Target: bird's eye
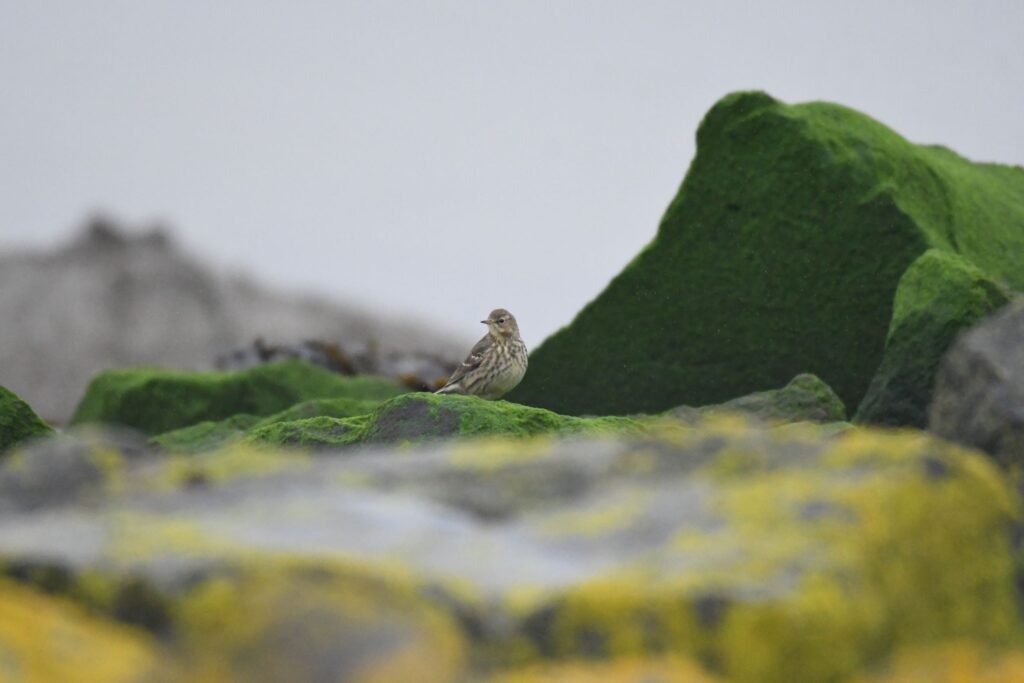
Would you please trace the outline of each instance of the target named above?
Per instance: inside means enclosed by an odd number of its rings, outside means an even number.
[[[498,321],[499,324],[504,324],[505,320],[504,318],[499,318]]]

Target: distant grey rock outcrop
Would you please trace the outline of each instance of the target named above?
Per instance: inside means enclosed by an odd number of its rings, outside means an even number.
[[[62,423],[69,417],[89,380],[102,369],[140,364],[192,369],[211,368],[217,357],[259,339],[290,343],[305,339],[320,339],[340,345],[349,353],[386,359],[414,353],[457,359],[463,344],[426,325],[385,320],[355,305],[270,290],[246,278],[222,276],[181,250],[163,229],[131,235],[109,220],[97,218],[70,243],[51,250],[0,253],[0,383],[18,393],[46,419]]]

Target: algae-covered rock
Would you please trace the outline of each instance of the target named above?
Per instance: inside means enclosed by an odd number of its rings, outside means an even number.
[[[162,661],[153,638],[147,633],[89,615],[78,605],[31,590],[5,579],[0,579],[0,679],[5,683],[135,683],[148,680],[167,680],[175,674],[169,662]]]
[[[592,672],[681,671],[698,661],[711,678],[747,683],[832,683],[875,668],[900,650],[963,637],[986,647],[1002,647],[1020,631],[1012,534],[1020,500],[987,457],[920,433],[888,433],[856,428],[833,438],[806,424],[777,429],[734,417],[718,417],[687,426],[677,421],[635,436],[437,441],[421,446],[357,448],[342,458],[305,458],[282,453],[229,451],[126,468],[122,483],[98,505],[57,505],[0,519],[0,565],[29,581],[50,581],[100,614],[129,614],[181,647],[180,660],[195,663],[194,680],[217,673],[225,680],[279,680],[280,666],[296,667],[294,680],[406,680],[421,667],[427,680],[483,680],[500,673],[573,673],[592,661]],[[377,678],[359,679],[346,662],[359,662]],[[680,658],[676,668],[657,661],[667,653]],[[249,458],[260,467],[234,469]]]
[[[659,416],[581,418],[502,401],[490,402],[473,397],[422,393],[404,394],[381,404],[347,399],[325,399],[305,403],[263,419],[241,414],[218,422],[205,422],[154,437],[153,443],[173,451],[192,453],[209,451],[241,439],[256,444],[322,449],[364,444],[414,442],[438,438],[495,436],[524,437],[541,435],[564,436],[586,433],[638,433],[658,426],[667,417],[693,423],[711,414],[737,412],[775,423],[804,421],[835,422],[845,420],[845,408],[831,389],[815,376],[805,374],[797,377],[781,389],[755,393],[717,405],[698,408],[680,407]]]
[[[624,658],[607,662],[582,661],[555,665],[534,665],[518,670],[503,673],[489,679],[485,683],[715,683],[721,680],[696,663],[677,656],[665,656],[649,658]]]
[[[0,386],[0,454],[26,439],[55,434],[54,430],[48,425],[23,401],[16,394]]]
[[[781,423],[805,421],[826,423],[846,421],[846,410],[842,402],[829,386],[814,375],[804,373],[795,377],[785,386],[779,389],[757,392],[714,405],[697,408],[683,406],[669,410],[666,414],[688,420],[698,420],[708,415],[729,412],[745,414],[768,422]]]
[[[379,400],[347,398],[316,399],[298,404],[281,412],[262,418],[248,414],[236,415],[221,421],[208,421],[158,435],[151,440],[154,444],[169,450],[187,453],[197,453],[216,449],[245,436],[248,432],[281,422],[288,422],[316,417],[345,418],[368,414],[380,404]]]
[[[1010,293],[964,259],[952,253],[931,249],[916,260],[901,278],[896,292],[891,322],[882,361],[855,416],[855,421],[894,426],[925,427],[935,378],[941,359],[957,335],[1010,301]]]
[[[248,441],[280,446],[327,447],[418,441],[443,437],[496,435],[522,437],[544,434],[563,435],[584,433],[638,431],[643,427],[640,421],[621,417],[583,418],[559,415],[550,411],[499,401],[487,401],[471,396],[412,393],[396,397],[382,404],[370,414],[349,419],[322,417],[291,421],[282,421],[248,430]]]
[[[661,411],[677,405],[704,405],[782,384],[800,372],[812,372],[830,385],[847,406],[858,406],[882,358],[897,285],[906,268],[930,247],[959,254],[994,279],[1024,290],[1024,172],[1020,168],[971,163],[945,148],[913,145],[878,122],[842,106],[819,102],[788,106],[762,93],[745,92],[726,96],[709,111],[697,132],[697,154],[653,241],[569,324],[531,353],[529,372],[507,400],[548,408],[564,414],[623,414]]]
[[[319,398],[346,398],[381,401],[406,391],[395,381],[369,376],[345,377],[300,361],[286,361],[235,372],[190,372],[156,369],[123,369],[105,371],[92,381],[73,418],[72,423],[98,422],[125,425],[150,434],[157,434],[207,421],[216,421],[240,414],[264,416],[279,412],[303,401]]]
[[[929,429],[945,438],[986,451],[1003,464],[1017,466],[1024,464],[1024,340],[1024,300],[1006,307],[960,337],[943,360],[937,378],[929,416]]]

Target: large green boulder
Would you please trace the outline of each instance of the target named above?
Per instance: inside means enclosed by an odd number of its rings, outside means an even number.
[[[266,416],[289,408],[298,403],[318,398],[346,398],[381,401],[403,393],[405,389],[393,380],[369,376],[346,377],[298,360],[293,360],[259,366],[238,372],[189,372],[161,369],[121,369],[104,371],[91,382],[72,420],[72,424],[96,422],[128,426],[149,434],[157,434],[202,422],[220,420],[239,414]]]
[[[926,427],[927,412],[940,362],[958,334],[1009,302],[1011,294],[970,263],[953,253],[932,249],[915,261],[901,278],[896,292],[892,318],[882,361],[855,416],[855,421],[894,426]]]
[[[759,91],[728,95],[711,109],[699,127],[695,158],[654,239],[575,319],[534,351],[523,383],[506,398],[568,414],[622,414],[657,411],[681,404],[703,405],[779,385],[801,372],[812,372],[825,380],[848,406],[858,406],[883,356],[896,288],[907,267],[929,248],[958,253],[993,279],[1024,289],[1024,169],[970,162],[945,148],[912,144],[872,118],[838,105],[819,102],[788,106]]]
[[[54,434],[54,430],[48,425],[18,396],[4,387],[0,387],[0,454],[21,442],[29,438]]]

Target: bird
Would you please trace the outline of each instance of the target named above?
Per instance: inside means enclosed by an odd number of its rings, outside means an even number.
[[[437,390],[435,394],[460,394],[473,395],[488,400],[495,400],[506,394],[519,384],[527,369],[527,349],[521,338],[516,318],[507,309],[499,308],[493,310],[482,323],[487,325],[489,331],[472,348],[468,356],[453,373],[444,386]]]

